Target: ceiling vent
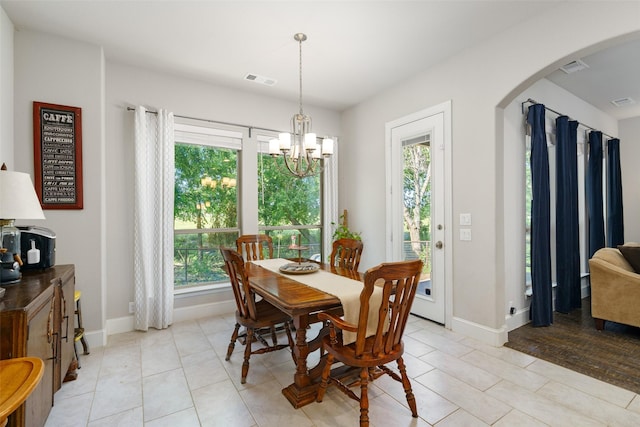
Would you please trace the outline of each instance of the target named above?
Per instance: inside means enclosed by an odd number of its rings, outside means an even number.
[[[274,86],[277,82],[277,80],[263,76],[262,76],[255,74],[250,73],[246,75],[245,75],[244,79],[250,81],[251,81],[262,84],[268,86]]]
[[[627,97],[623,97],[625,98],[615,99],[617,100],[612,100],[611,103],[617,107],[622,107],[635,104],[637,102],[631,98]]]
[[[589,66],[585,63],[582,60],[578,59],[562,66],[560,69],[567,74],[569,74],[589,68]]]

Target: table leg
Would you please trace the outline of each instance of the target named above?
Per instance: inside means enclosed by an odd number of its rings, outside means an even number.
[[[296,329],[296,334],[295,353],[297,357],[297,361],[296,372],[294,376],[294,382],[281,391],[294,407],[298,408],[315,401],[318,385],[317,383],[313,383],[309,375],[307,364],[307,358],[309,354],[309,348],[307,340],[307,327],[309,324],[308,314],[293,317],[294,324]]]

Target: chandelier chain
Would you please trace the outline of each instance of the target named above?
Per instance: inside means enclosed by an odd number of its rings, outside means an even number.
[[[302,93],[302,44],[303,40],[302,37],[299,41],[299,106],[300,114],[303,115]]]

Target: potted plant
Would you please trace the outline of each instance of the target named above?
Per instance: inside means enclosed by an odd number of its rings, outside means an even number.
[[[331,223],[335,228],[334,232],[332,237],[334,241],[342,238],[346,238],[358,240],[361,240],[360,232],[355,232],[349,229],[348,224],[348,213],[346,208],[340,216],[340,224],[337,225],[333,222]]]

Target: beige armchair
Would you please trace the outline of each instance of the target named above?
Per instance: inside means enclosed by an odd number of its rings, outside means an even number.
[[[637,274],[619,250],[615,248],[602,248],[594,253],[593,257],[589,260],[591,289],[591,308],[596,328],[602,330],[606,320],[633,326],[640,327],[640,274]]]

